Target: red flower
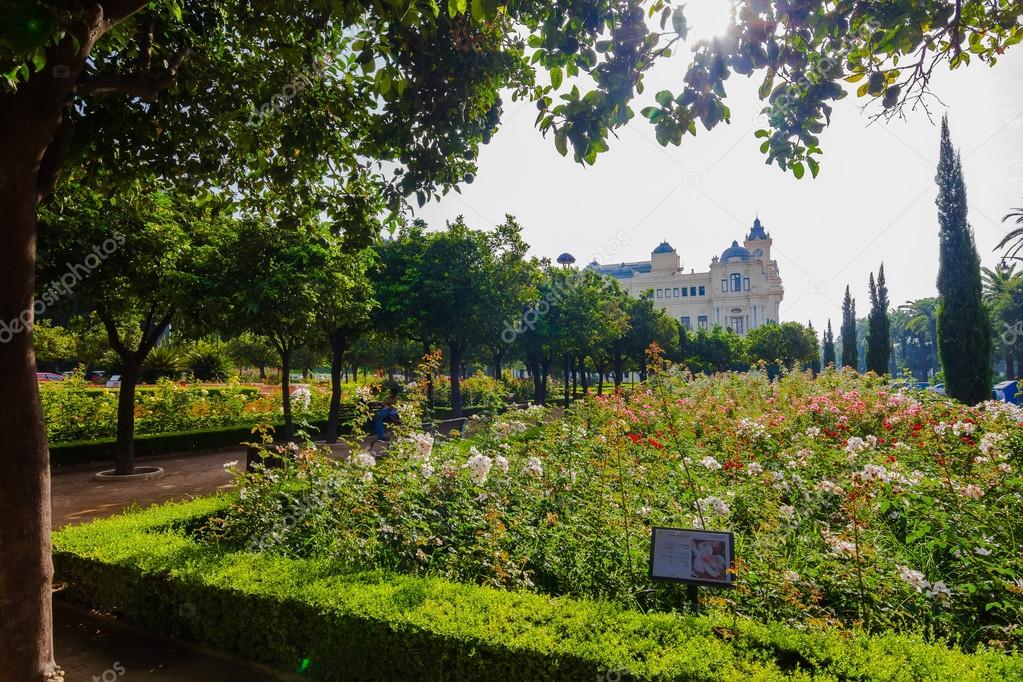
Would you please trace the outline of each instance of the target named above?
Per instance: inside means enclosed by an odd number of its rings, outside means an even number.
[[[638,444],[639,442],[642,438],[640,435],[632,433],[626,433],[627,437],[631,440],[633,444]]]
[[[657,449],[664,449],[664,445],[652,437],[649,437],[647,440],[649,444]]]

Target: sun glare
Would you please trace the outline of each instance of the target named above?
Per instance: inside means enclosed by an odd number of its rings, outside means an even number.
[[[699,40],[712,38],[723,34],[727,28],[731,19],[732,4],[727,0],[689,0],[685,5],[684,13],[687,20],[689,32],[687,36],[687,43],[692,45]]]

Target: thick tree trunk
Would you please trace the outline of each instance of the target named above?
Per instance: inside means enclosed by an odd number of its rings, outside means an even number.
[[[598,373],[598,383],[597,394],[602,396],[604,382],[608,363],[604,362],[596,367]]]
[[[259,373],[259,378],[261,383],[266,381],[266,365],[261,363],[258,367]]]
[[[325,430],[325,441],[329,444],[334,444],[338,442],[339,425],[341,401],[341,381],[343,358],[346,347],[344,338],[335,335],[331,340],[331,393],[327,424]]]
[[[291,406],[290,384],[291,352],[290,348],[279,349],[282,365],[282,403],[284,423],[284,438],[289,441],[293,439],[294,435],[294,427]]]
[[[589,383],[588,385],[588,378],[586,373],[585,358],[584,356],[580,356],[578,360],[578,368],[583,395],[588,394]]]
[[[134,473],[135,396],[139,376],[140,362],[136,353],[132,353],[125,357],[121,358],[123,366],[121,378],[121,384],[118,390],[117,422],[116,443],[115,447],[116,459],[115,473],[119,475],[126,475]]]
[[[1005,355],[1006,375],[1006,379],[1009,380],[1015,378],[1016,373],[1013,352],[1010,350],[1006,350]]]
[[[0,433],[4,434],[0,462],[0,670],[0,680],[35,682],[48,679],[57,669],[53,659],[51,608],[52,571],[50,536],[51,518],[49,456],[36,378],[31,333],[27,330],[13,331],[25,310],[31,322],[35,263],[35,174],[31,161],[0,140],[4,158],[0,165],[0,253],[4,254],[4,264],[0,271],[0,362]],[[0,134],[16,132],[5,128]]]
[[[462,399],[460,381],[461,380],[460,371],[462,354],[462,350],[459,344],[455,343],[449,343],[449,370],[452,416],[457,419],[462,417]]]
[[[0,681],[34,682],[55,679],[59,669],[54,662],[51,609],[52,570],[50,535],[51,514],[48,446],[36,379],[31,332],[36,256],[36,206],[56,179],[70,132],[70,121],[64,122],[64,112],[74,83],[99,32],[100,21],[93,10],[83,15],[59,45],[47,48],[47,65],[14,93],[0,94],[0,227],[0,252],[4,259],[0,274],[0,432],[4,435],[0,467]],[[58,78],[52,64],[69,67],[65,78]]]
[[[613,360],[614,374],[614,385],[616,390],[620,388],[623,382],[624,375],[623,372],[623,359],[620,355],[616,355]]]
[[[542,387],[542,404],[546,404],[546,397],[548,390],[548,385],[550,366],[553,361],[553,357],[543,362],[541,367]]]

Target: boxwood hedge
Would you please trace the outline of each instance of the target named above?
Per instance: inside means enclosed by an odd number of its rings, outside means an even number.
[[[145,456],[202,451],[236,446],[243,442],[258,440],[252,433],[252,425],[243,425],[156,434],[137,435],[134,440],[135,456]],[[58,467],[92,463],[113,462],[116,442],[114,438],[65,442],[49,444],[51,466]],[[311,424],[317,432],[321,434],[327,422],[319,421]],[[283,423],[275,426],[277,432],[283,431]]]
[[[692,616],[625,611],[606,603],[499,590],[429,578],[383,574],[337,575],[325,562],[228,551],[196,543],[187,532],[198,520],[229,505],[230,497],[212,497],[152,508],[58,531],[54,537],[54,560],[63,598],[120,614],[144,629],[197,642],[241,657],[321,680],[746,680],[814,679],[837,680],[1023,680],[1023,660],[987,649],[968,654],[906,633],[874,636],[835,631],[803,631],[719,615]]]

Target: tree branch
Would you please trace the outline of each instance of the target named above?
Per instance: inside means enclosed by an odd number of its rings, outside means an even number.
[[[121,94],[133,96],[150,101],[154,101],[161,91],[165,90],[173,81],[181,65],[191,53],[191,48],[186,47],[176,53],[163,75],[157,78],[151,77],[148,73],[135,77],[120,75],[102,75],[93,77],[79,84],[77,89],[78,93],[83,95],[98,94]]]
[[[36,182],[36,205],[40,203],[50,195],[60,177],[64,162],[73,134],[74,126],[71,114],[73,98],[69,96],[65,103],[60,124],[57,130],[45,151],[38,170]]]
[[[99,308],[97,313],[105,328],[107,333],[108,341],[111,347],[123,360],[129,355],[129,351],[121,340],[116,325],[105,309]]]

